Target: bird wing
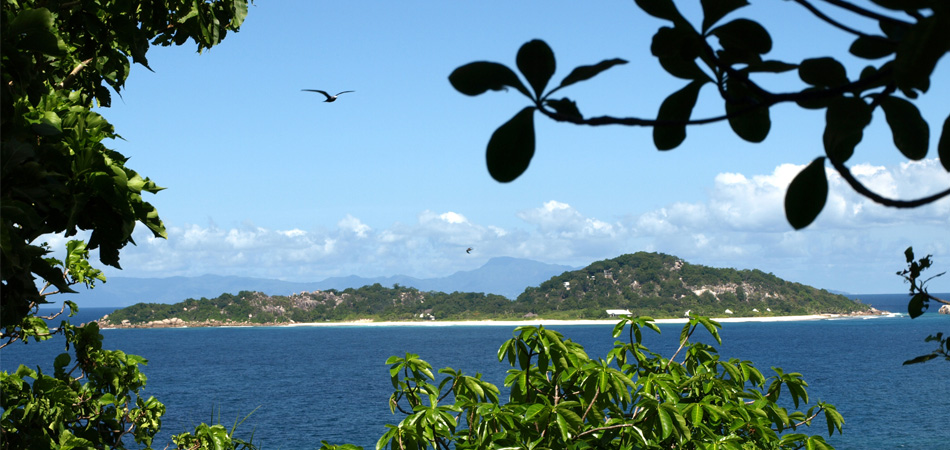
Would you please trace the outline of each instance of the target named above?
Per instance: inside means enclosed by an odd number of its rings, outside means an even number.
[[[320,93],[327,97],[328,99],[332,97],[326,92],[321,90],[309,89],[302,89],[302,91],[315,92]]]
[[[337,96],[341,95],[343,93],[356,92],[352,90],[346,90],[348,91],[343,91],[335,95]]]

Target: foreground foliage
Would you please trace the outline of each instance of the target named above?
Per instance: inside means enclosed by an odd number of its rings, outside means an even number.
[[[582,346],[543,326],[516,327],[512,338],[501,345],[497,357],[511,365],[504,383],[511,391],[507,402],[501,401],[499,388],[481,379],[481,374],[470,376],[448,367],[437,371],[444,376],[437,383],[431,365],[414,354],[390,357],[387,361],[394,391],[390,399],[390,409],[406,416],[396,425],[390,425],[375,448],[410,449],[621,449],[654,448],[711,449],[823,449],[832,447],[820,436],[801,433],[798,429],[809,426],[820,416],[826,420],[828,435],[841,431],[844,420],[832,405],[820,401],[805,411],[798,410],[809,403],[807,385],[801,374],[773,368],[774,375],[767,377],[749,361],[721,359],[713,346],[693,341],[693,334],[702,327],[720,344],[719,323],[703,317],[693,317],[682,328],[679,348],[667,359],[641,344],[644,330],[660,331],[649,317],[630,317],[622,319],[614,328],[615,346],[602,360],[588,357]]]
[[[950,301],[939,298],[929,293],[926,283],[947,273],[943,272],[924,279],[921,278],[922,273],[932,266],[932,255],[928,255],[916,261],[912,247],[908,247],[905,251],[907,268],[896,274],[901,277],[909,284],[909,294],[911,298],[908,304],[908,315],[913,319],[923,315],[932,302],[950,306]],[[925,338],[925,342],[937,342],[937,348],[930,353],[913,358],[904,362],[903,365],[922,363],[942,356],[946,361],[950,361],[950,336],[944,337],[944,332],[938,332]]]
[[[247,13],[247,0],[226,0],[192,2],[124,0],[66,1],[3,0],[0,18],[0,48],[2,52],[2,79],[0,113],[0,213],[0,347],[49,340],[57,334],[64,338],[66,351],[54,359],[53,375],[21,365],[14,373],[1,372],[0,448],[125,448],[129,439],[148,448],[160,426],[165,406],[154,398],[144,396],[145,377],[138,368],[147,361],[138,356],[102,349],[102,337],[96,324],[74,325],[67,319],[52,329],[37,311],[56,294],[73,292],[76,285],[91,287],[106,278],[89,261],[89,250],[98,250],[101,263],[119,268],[119,250],[133,241],[131,235],[137,223],[147,227],[155,237],[166,237],[165,229],[154,208],[142,196],[163,189],[126,165],[127,157],[107,147],[105,141],[119,137],[111,124],[93,108],[109,108],[112,94],[121,92],[133,62],[148,67],[146,53],[151,46],[182,45],[191,40],[199,51],[215,46],[230,32],[238,31]],[[175,438],[181,446],[224,449],[247,446],[218,425],[200,425],[195,431]],[[47,257],[54,250],[42,240],[51,233],[72,237],[86,231],[89,240],[75,239],[66,244],[64,260]],[[44,318],[51,320],[77,307],[67,300],[60,313]]]

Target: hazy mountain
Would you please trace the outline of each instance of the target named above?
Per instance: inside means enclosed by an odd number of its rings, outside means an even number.
[[[289,295],[294,293],[333,289],[357,288],[378,283],[387,287],[396,284],[425,291],[460,292],[478,292],[501,295],[513,300],[528,287],[535,286],[574,267],[548,264],[530,260],[507,257],[500,257],[491,259],[479,269],[457,272],[447,277],[422,279],[407,276],[375,277],[371,278],[355,276],[335,277],[315,282],[292,282],[270,279],[231,276],[205,275],[193,277],[142,278],[124,277],[110,277],[107,283],[101,284],[92,290],[81,289],[79,294],[70,295],[69,299],[77,302],[81,306],[126,306],[141,302],[164,303],[175,303],[189,298],[216,297],[224,293],[236,294],[241,291],[255,291],[273,295]]]

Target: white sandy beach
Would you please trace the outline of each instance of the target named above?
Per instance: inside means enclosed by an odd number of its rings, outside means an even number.
[[[581,320],[514,320],[510,321],[498,320],[466,321],[427,321],[377,322],[369,320],[346,322],[290,323],[278,325],[292,327],[325,326],[425,326],[439,327],[460,326],[508,326],[513,327],[530,325],[557,326],[588,325],[615,325],[620,318],[611,319]],[[715,321],[724,323],[731,322],[775,322],[802,321],[831,319],[850,316],[831,314],[821,315],[787,316],[753,317],[734,317],[714,318]],[[687,318],[677,318],[675,319],[657,319],[654,323],[687,323]]]

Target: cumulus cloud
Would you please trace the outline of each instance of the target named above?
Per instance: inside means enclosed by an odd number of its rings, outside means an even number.
[[[505,227],[474,222],[458,211],[421,211],[414,223],[395,223],[377,230],[352,215],[343,216],[332,229],[297,227],[278,231],[248,224],[227,229],[189,224],[168,227],[169,240],[157,239],[139,228],[134,236],[138,245],[126,247],[121,257],[125,271],[108,273],[112,276],[161,277],[179,275],[223,274],[309,281],[348,275],[374,276],[399,274],[420,277],[446,276],[460,270],[473,270],[495,256],[510,256],[576,266],[640,250],[670,253],[695,263],[722,267],[759,268],[796,281],[858,292],[874,292],[868,282],[901,290],[899,279],[881,281],[875,271],[890,274],[900,268],[900,251],[912,244],[922,253],[950,254],[950,198],[915,210],[886,209],[855,193],[832,169],[827,172],[830,188],[828,203],[816,222],[804,231],[793,231],[784,219],[783,200],[788,184],[804,166],[784,164],[765,174],[721,173],[713,179],[705,201],[673,203],[651,211],[629,212],[619,220],[591,217],[570,204],[555,199],[520,211],[521,227]],[[935,159],[892,166],[854,165],[853,174],[870,188],[888,197],[903,198],[932,194],[950,185],[950,178]],[[51,245],[58,248],[65,238],[50,236]],[[471,255],[464,251],[469,247],[476,249]]]

